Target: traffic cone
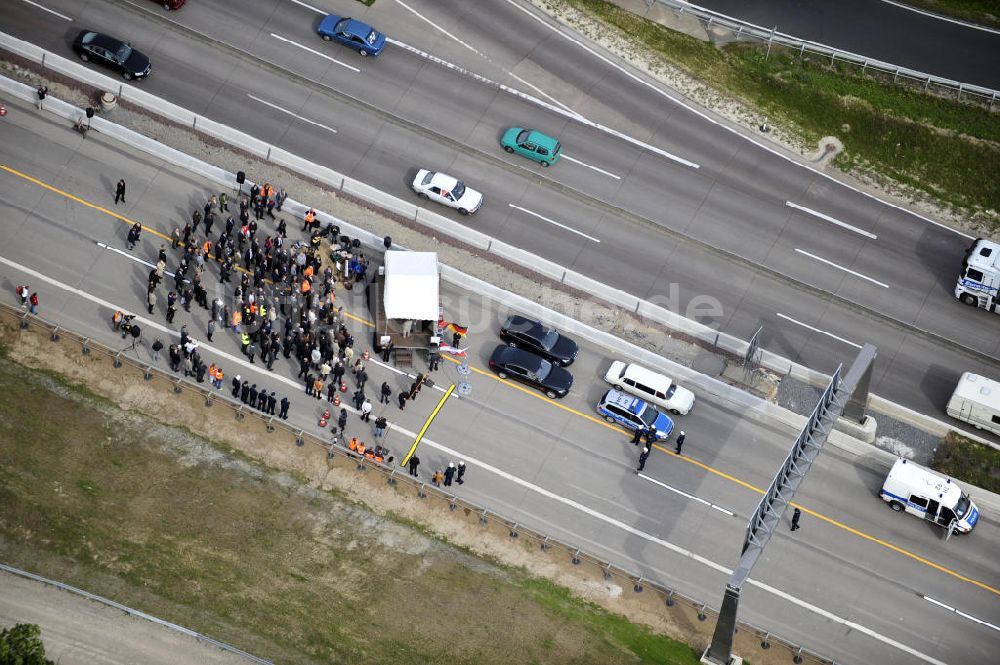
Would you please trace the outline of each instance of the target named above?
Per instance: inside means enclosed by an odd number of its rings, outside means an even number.
[[[324,427],[326,426],[330,416],[330,412],[328,408],[324,410],[324,412],[319,421],[319,426]]]
[[[339,394],[334,394],[333,404],[336,408],[340,405],[341,401]]]
[[[366,349],[363,353],[362,357],[364,361],[368,361],[370,357],[370,354],[368,349]]]
[[[340,385],[340,391],[342,392],[346,392],[347,390],[347,383],[342,381]]]

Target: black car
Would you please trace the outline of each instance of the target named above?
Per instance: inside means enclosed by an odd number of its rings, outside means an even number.
[[[553,329],[519,315],[513,315],[508,318],[499,331],[499,335],[511,346],[529,350],[545,358],[566,366],[572,364],[578,353],[578,345],[572,340]]]
[[[572,387],[573,377],[568,371],[557,365],[528,351],[499,344],[492,354],[489,363],[490,368],[502,379],[512,378],[539,388],[550,398],[564,397]]]
[[[130,45],[115,38],[93,31],[84,30],[79,33],[73,44],[73,48],[82,61],[92,61],[109,67],[115,70],[127,80],[146,78],[151,72],[151,63],[147,56],[134,49]]]

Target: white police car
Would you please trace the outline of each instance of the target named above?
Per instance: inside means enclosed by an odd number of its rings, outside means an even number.
[[[673,421],[667,416],[659,412],[651,405],[639,398],[618,390],[613,389],[606,392],[596,407],[597,412],[609,422],[619,424],[633,431],[640,428],[653,428],[657,440],[664,440],[668,438],[674,426]]]

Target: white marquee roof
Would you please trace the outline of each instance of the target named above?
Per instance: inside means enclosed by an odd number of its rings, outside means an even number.
[[[385,256],[385,277],[384,308],[388,319],[409,319],[421,321],[437,321],[439,317],[439,279],[437,253],[431,252],[386,251]]]

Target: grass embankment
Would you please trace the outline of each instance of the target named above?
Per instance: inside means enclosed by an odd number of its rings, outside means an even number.
[[[1000,493],[1000,452],[990,447],[971,440],[954,432],[950,432],[943,442],[937,449],[929,466],[960,481],[996,493]]]
[[[218,638],[279,663],[505,664],[510,663],[697,663],[693,650],[576,598],[551,583],[478,559],[405,525],[388,521],[341,497],[306,488],[296,479],[269,470],[178,429],[148,422],[49,374],[26,369],[0,356],[0,522],[0,560],[85,588]]]
[[[980,107],[934,96],[859,74],[857,67],[845,65],[831,67],[826,59],[809,56],[803,58],[777,47],[765,61],[766,47],[737,42],[720,49],[623,10],[603,0],[566,0],[569,4],[587,12],[641,42],[667,60],[719,90],[732,94],[778,125],[811,144],[826,136],[837,136],[846,147],[835,163],[845,170],[857,168],[887,176],[996,227],[1000,221],[1000,116]]]
[[[905,0],[905,4],[924,9],[941,15],[950,16],[977,24],[996,28],[1000,28],[1000,1],[996,0]]]

